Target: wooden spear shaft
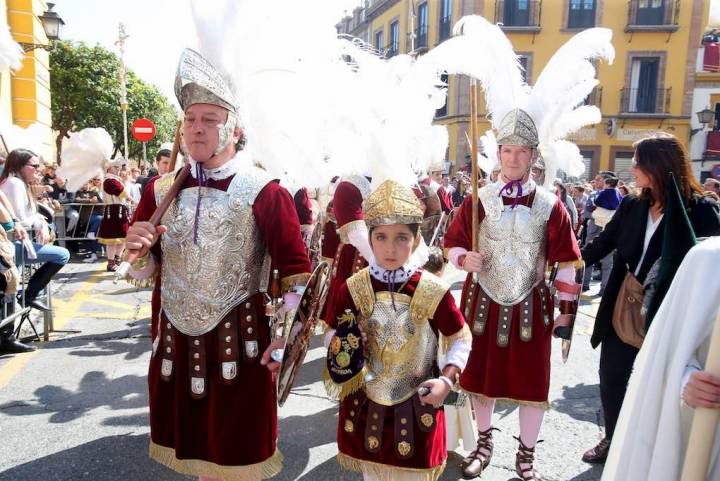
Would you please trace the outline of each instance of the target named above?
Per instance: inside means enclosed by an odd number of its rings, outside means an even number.
[[[169,173],[175,170],[176,163],[180,148],[181,135],[181,131],[182,121],[178,120],[176,124],[175,136],[173,146],[171,153],[171,157],[169,165]]]
[[[703,481],[707,479],[709,466],[720,416],[720,410],[697,407],[694,413],[682,474],[681,481]],[[709,352],[706,364],[705,371],[716,377],[720,378],[720,311],[716,318],[713,332],[710,343]]]
[[[471,81],[471,117],[470,121],[471,139],[471,164],[472,208],[472,252],[478,252],[478,157],[478,133],[477,110],[477,83],[474,77]]]

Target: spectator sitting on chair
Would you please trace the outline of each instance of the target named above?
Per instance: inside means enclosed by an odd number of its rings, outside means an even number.
[[[36,203],[30,193],[30,184],[38,180],[38,171],[40,164],[37,156],[33,152],[23,149],[16,149],[8,155],[5,169],[0,178],[0,188],[7,196],[17,217],[12,221],[21,223],[26,230],[34,232],[34,238],[32,244],[36,254],[36,259],[28,259],[23,241],[15,240],[15,258],[17,263],[24,259],[26,263],[43,263],[29,279],[24,296],[26,305],[44,311],[51,311],[46,305],[37,299],[39,294],[48,284],[52,278],[69,260],[69,253],[67,249],[51,244],[49,225],[38,212]]]

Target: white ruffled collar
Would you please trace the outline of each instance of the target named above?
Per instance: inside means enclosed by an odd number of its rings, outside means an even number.
[[[238,152],[234,157],[222,165],[214,169],[203,169],[206,179],[222,180],[238,173],[243,167],[252,165],[251,158],[249,152],[244,150]],[[198,162],[189,157],[190,171],[191,175],[196,179]]]
[[[503,197],[514,198],[518,196],[518,190],[516,186],[513,186],[512,190],[513,191],[509,193],[501,189],[510,181],[505,179],[502,175],[500,175],[494,185],[497,191],[501,193]],[[531,177],[521,186],[522,197],[529,194],[536,189],[537,185]]]

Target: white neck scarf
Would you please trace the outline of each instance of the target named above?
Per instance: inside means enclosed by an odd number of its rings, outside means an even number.
[[[234,157],[215,169],[203,169],[207,179],[222,180],[227,178],[239,172],[242,167],[252,165],[251,158],[249,152],[245,150],[237,152],[237,153]],[[189,158],[190,167],[191,167],[190,173],[195,179],[197,174],[196,170],[198,162],[191,158]]]

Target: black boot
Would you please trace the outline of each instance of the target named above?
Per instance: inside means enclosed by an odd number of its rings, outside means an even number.
[[[13,322],[0,330],[0,354],[17,353],[22,353],[36,351],[35,347],[24,344],[18,341],[13,334]]]
[[[25,292],[25,299],[26,305],[45,312],[49,312],[51,309],[41,301],[37,300],[40,291],[44,289],[57,272],[59,272],[65,265],[47,262],[37,269],[30,279]]]

